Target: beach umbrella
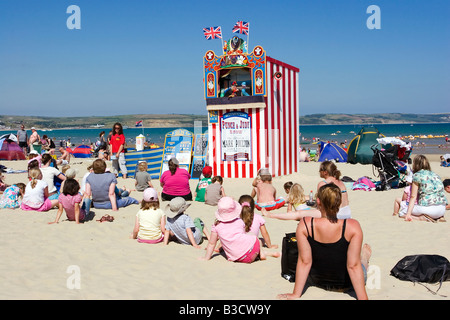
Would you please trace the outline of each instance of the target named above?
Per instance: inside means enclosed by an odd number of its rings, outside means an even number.
[[[87,158],[91,157],[91,147],[87,145],[81,145],[77,147],[71,152],[74,157],[77,158]]]
[[[25,156],[22,149],[17,143],[12,140],[5,138],[0,138],[0,160],[25,160]]]
[[[320,155],[318,161],[321,162],[329,160],[333,160],[341,162],[347,162],[347,154],[345,150],[341,147],[338,145],[334,143],[325,143],[327,144],[323,144],[321,150]]]

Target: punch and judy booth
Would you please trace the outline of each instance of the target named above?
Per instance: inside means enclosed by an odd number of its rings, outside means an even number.
[[[204,57],[204,91],[207,110],[209,115],[208,126],[209,135],[208,148],[209,163],[213,168],[213,174],[229,178],[255,178],[259,169],[268,168],[273,176],[287,175],[297,171],[298,167],[299,125],[298,98],[298,80],[299,68],[269,57],[261,46],[255,46],[252,52],[247,52],[247,42],[236,36],[223,43],[223,53],[219,56],[212,50],[207,51]]]

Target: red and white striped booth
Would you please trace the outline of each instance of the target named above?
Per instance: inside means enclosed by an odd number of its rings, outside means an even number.
[[[262,46],[256,46],[251,53],[239,51],[235,52],[226,51],[224,46],[224,55],[217,57],[213,51],[208,51],[204,58],[205,82],[205,99],[209,115],[208,128],[209,133],[208,150],[209,165],[213,167],[213,174],[228,178],[256,178],[259,169],[268,168],[274,177],[291,174],[298,170],[299,126],[299,78],[299,69],[293,66],[267,56]]]

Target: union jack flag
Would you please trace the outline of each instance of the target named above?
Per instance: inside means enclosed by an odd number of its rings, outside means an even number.
[[[207,40],[218,39],[222,39],[222,35],[221,28],[220,26],[218,27],[203,28],[204,35]]]
[[[238,21],[233,28],[232,32],[235,33],[239,33],[243,34],[248,35],[249,31],[249,23],[244,21]]]

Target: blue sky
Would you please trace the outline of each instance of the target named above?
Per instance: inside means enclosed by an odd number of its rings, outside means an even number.
[[[205,40],[202,27],[221,26],[225,40],[233,36],[231,29],[237,20],[250,21],[249,50],[261,44],[269,56],[300,68],[300,114],[325,113],[368,113],[381,112],[428,113],[449,112],[450,100],[450,0],[366,0],[223,1],[81,0],[1,0],[0,8],[0,114],[59,116],[88,116],[168,113],[207,114],[203,91],[202,59],[206,51],[211,49],[220,54],[221,40]],[[81,30],[68,30],[66,22],[70,15],[66,11],[69,5],[78,5],[81,10]],[[381,10],[381,30],[369,30],[365,24],[370,15],[366,11],[369,5],[377,5]]]

